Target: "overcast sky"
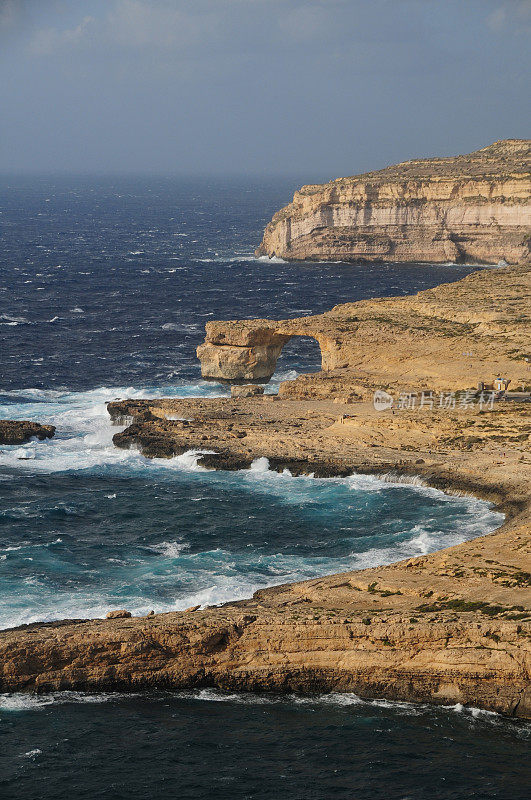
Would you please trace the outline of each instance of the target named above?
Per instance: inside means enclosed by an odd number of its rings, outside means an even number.
[[[352,174],[413,157],[465,153],[501,138],[529,136],[531,0],[0,0],[0,172],[81,172],[228,175],[295,175],[324,178]]]

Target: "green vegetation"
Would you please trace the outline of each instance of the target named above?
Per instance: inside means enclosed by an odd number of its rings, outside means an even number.
[[[528,616],[523,606],[516,606],[508,607],[497,605],[493,605],[487,602],[477,601],[467,601],[460,599],[442,600],[436,601],[430,604],[422,604],[416,608],[417,611],[426,612],[437,612],[446,610],[450,610],[462,612],[474,612],[479,611],[484,614],[491,617],[506,613],[512,611],[524,612],[522,616]]]

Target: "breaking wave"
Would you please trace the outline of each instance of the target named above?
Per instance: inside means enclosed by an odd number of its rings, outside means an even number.
[[[198,463],[202,451],[192,450],[170,459],[145,459],[136,449],[124,450],[114,447],[112,437],[120,428],[111,425],[105,403],[114,399],[171,396],[220,396],[228,391],[214,384],[198,382],[167,387],[103,387],[85,392],[25,389],[0,394],[0,417],[35,420],[58,427],[54,439],[0,448],[0,477],[10,498],[0,510],[0,517],[13,533],[0,542],[0,574],[4,569],[7,587],[0,600],[0,627],[7,627],[46,619],[101,617],[112,607],[127,607],[134,614],[180,610],[192,605],[212,605],[251,596],[257,589],[346,570],[369,567],[427,553],[495,529],[504,518],[485,502],[471,497],[453,497],[426,486],[420,479],[356,474],[326,479],[273,472],[266,458],[257,458],[249,469],[232,472],[211,472]],[[26,480],[34,498],[26,501]],[[36,475],[42,488],[34,489]]]

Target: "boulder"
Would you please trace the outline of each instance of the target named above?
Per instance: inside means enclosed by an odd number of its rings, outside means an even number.
[[[244,384],[242,385],[233,385],[231,388],[231,397],[236,398],[243,398],[257,396],[264,394],[264,386],[260,385],[250,384]]]
[[[53,437],[55,433],[55,427],[51,425],[43,425],[35,422],[27,421],[5,420],[0,420],[0,444],[9,445],[17,445],[26,443],[33,437],[42,440]]]
[[[131,613],[126,610],[123,609],[119,610],[115,610],[109,611],[106,615],[106,619],[131,618]]]

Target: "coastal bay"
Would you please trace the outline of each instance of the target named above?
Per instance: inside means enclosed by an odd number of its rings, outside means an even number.
[[[395,475],[395,479],[423,478],[429,486],[474,493],[497,503],[507,518],[503,526],[486,537],[393,565],[258,591],[252,599],[194,611],[115,620],[36,625],[0,634],[5,654],[3,684],[8,690],[112,689],[217,687],[242,690],[353,691],[364,697],[470,704],[516,716],[529,717],[528,635],[529,631],[529,504],[530,468],[527,404],[512,401],[486,408],[403,409],[381,413],[359,399],[340,400],[328,373],[316,373],[314,383],[333,387],[327,400],[296,399],[292,389],[272,395],[251,398],[127,400],[108,404],[115,423],[131,422],[113,441],[121,448],[137,447],[145,456],[168,458],[191,451],[198,452],[198,465],[224,469],[246,469],[263,457],[275,469],[323,475],[344,475],[353,471]],[[485,272],[463,282],[465,296],[472,279],[479,309],[482,282],[491,303],[494,285],[503,294],[506,284],[526,286],[529,269],[506,269],[495,273]],[[492,363],[496,366],[511,343],[489,330]],[[447,291],[454,299],[459,296],[459,283],[437,289],[438,303]],[[478,320],[479,332],[466,334],[479,347],[486,333]],[[342,386],[349,382],[349,366],[343,367]],[[468,431],[472,423],[480,434],[471,441]],[[442,359],[440,382],[446,378]],[[414,350],[409,357],[419,367]],[[485,361],[482,369],[493,371]]]

